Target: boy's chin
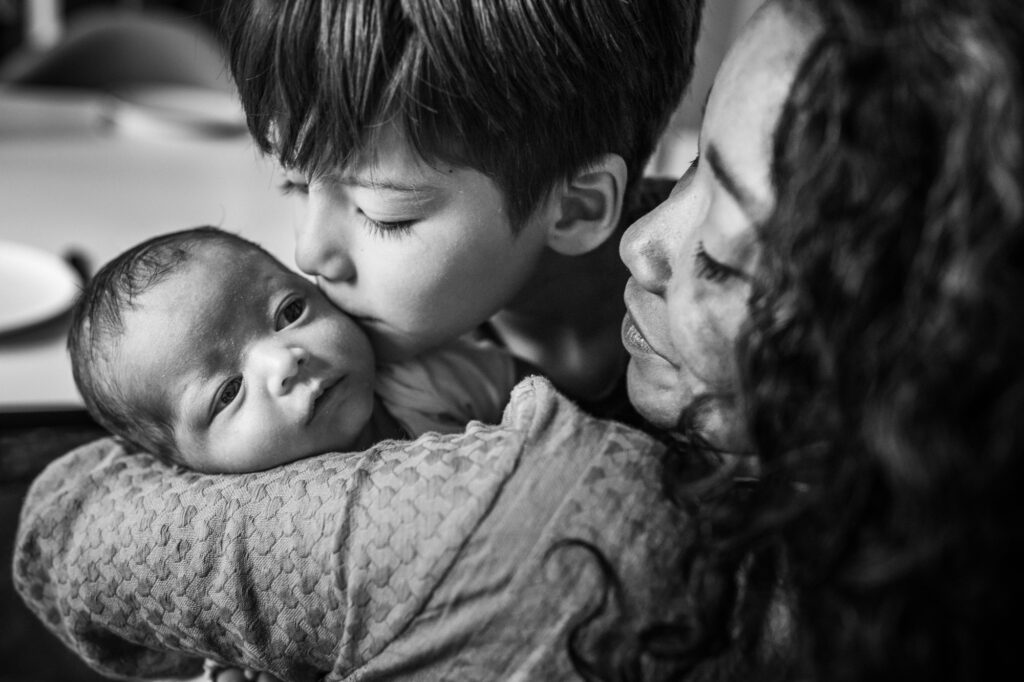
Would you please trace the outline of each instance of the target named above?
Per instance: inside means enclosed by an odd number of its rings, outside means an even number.
[[[423,349],[417,344],[411,343],[407,340],[398,340],[386,336],[370,333],[370,338],[377,363],[394,363],[406,361],[422,353]]]
[[[395,363],[407,361],[441,344],[433,343],[426,340],[381,333],[371,329],[366,329],[374,351],[376,363]]]

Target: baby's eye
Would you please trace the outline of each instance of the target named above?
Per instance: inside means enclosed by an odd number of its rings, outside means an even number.
[[[216,409],[218,412],[232,403],[237,397],[240,392],[242,381],[242,377],[235,377],[225,383],[217,397],[216,404]]]
[[[735,269],[720,262],[708,255],[704,248],[703,242],[699,242],[697,248],[695,255],[696,272],[698,277],[714,283],[722,283],[732,278],[741,275]]]
[[[293,323],[300,318],[306,309],[307,304],[305,300],[300,298],[296,298],[288,302],[279,312],[275,321],[275,326],[276,330],[282,329]]]

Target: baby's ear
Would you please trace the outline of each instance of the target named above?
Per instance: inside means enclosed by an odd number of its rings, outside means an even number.
[[[548,230],[548,246],[562,255],[573,256],[588,253],[602,244],[615,232],[621,215],[628,170],[623,158],[616,154],[608,154],[599,158],[557,189],[556,206],[557,217]]]

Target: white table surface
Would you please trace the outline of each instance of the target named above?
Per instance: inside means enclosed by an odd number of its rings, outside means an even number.
[[[110,100],[100,96],[0,90],[0,241],[22,242],[61,255],[74,248],[87,256],[92,272],[125,248],[152,235],[202,224],[216,225],[253,239],[293,267],[292,234],[299,207],[279,194],[277,187],[280,177],[272,162],[260,157],[245,133],[223,137],[160,133],[137,126],[127,130],[109,124]],[[0,337],[0,413],[80,408],[82,404],[72,379],[64,344],[66,329],[57,329],[53,334]],[[18,291],[2,291],[0,296],[17,296]]]

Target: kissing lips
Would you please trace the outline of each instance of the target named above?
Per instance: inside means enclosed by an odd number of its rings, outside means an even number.
[[[622,341],[627,350],[634,350],[643,354],[651,354],[656,352],[644,336],[637,326],[631,314],[627,311],[622,324],[621,333]]]

